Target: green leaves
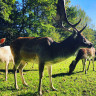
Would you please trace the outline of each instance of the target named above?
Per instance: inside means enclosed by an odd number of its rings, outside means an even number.
[[[3,31],[5,32],[6,36],[6,37],[11,38],[10,41],[11,43],[12,38],[16,38],[20,36],[26,36],[33,37],[31,36],[37,37],[41,36],[44,37],[46,36],[51,37],[56,41],[60,41],[68,37],[71,33],[67,31],[63,30],[59,28],[57,28],[53,27],[57,25],[54,19],[56,16],[56,10],[57,6],[56,5],[58,1],[59,0],[22,0],[22,4],[17,1],[15,3],[15,0],[0,0],[0,18],[1,22],[0,24],[1,28],[0,29],[2,35]],[[91,20],[82,9],[78,6],[70,6],[71,1],[70,0],[66,0],[65,9],[66,7],[67,16],[69,21],[73,24],[77,23],[80,18],[83,20],[81,22],[77,27],[78,30],[82,29],[82,28],[87,22],[88,26],[92,25],[90,24]],[[91,27],[87,27],[86,30],[85,29],[83,33],[90,41],[94,42],[93,41],[95,42],[95,38],[96,34],[94,37],[95,31],[91,29],[93,28]],[[71,27],[64,22],[63,23],[66,28],[70,28]],[[9,35],[7,34],[9,29],[10,29],[12,34]],[[92,35],[91,33],[92,30]]]
[[[5,0],[5,2],[2,0],[0,0],[0,17],[4,19],[5,20],[9,21],[10,22],[11,21],[9,17],[10,13],[11,15],[12,7],[13,3],[14,5],[15,0]]]

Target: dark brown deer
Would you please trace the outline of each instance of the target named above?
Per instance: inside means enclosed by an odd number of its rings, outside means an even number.
[[[41,96],[42,94],[42,90],[41,88],[42,84],[42,80],[44,68],[45,64],[48,68],[49,78],[50,82],[50,86],[53,90],[57,90],[53,87],[52,80],[52,69],[51,65],[57,62],[60,62],[71,56],[80,48],[84,47],[88,47],[88,48],[92,47],[92,44],[80,33],[85,29],[86,25],[83,29],[82,28],[79,32],[76,28],[76,27],[80,22],[81,20],[77,23],[73,25],[67,20],[67,18],[65,10],[64,1],[62,0],[58,0],[57,11],[58,14],[60,18],[56,18],[58,22],[60,28],[64,28],[61,23],[63,23],[60,21],[64,21],[71,26],[74,30],[75,31],[71,31],[72,33],[72,35],[67,38],[67,39],[63,41],[58,43],[58,42],[53,41],[53,39],[48,37],[20,37],[13,41],[10,46],[11,46],[11,51],[13,55],[15,64],[14,65],[14,70],[15,86],[17,90],[18,88],[17,81],[17,77],[16,72],[18,67],[22,79],[22,83],[25,85],[27,85],[27,84],[24,79],[23,74],[23,68],[25,65],[24,61],[27,62],[31,60],[35,60],[38,61],[39,69],[39,86],[38,91]],[[58,13],[58,9],[60,9],[59,11]],[[60,8],[64,8],[62,9]],[[62,12],[60,11],[62,10]]]
[[[81,48],[78,52],[77,56],[76,56],[75,60],[73,60],[69,67],[69,73],[72,73],[74,70],[76,66],[80,59],[82,60],[83,68],[83,72],[85,67],[85,74],[86,74],[89,68],[91,60],[92,58],[93,66],[93,72],[94,70],[94,64],[95,52],[95,48],[91,47],[92,48]],[[89,64],[87,70],[86,69],[86,61],[89,60]],[[74,65],[74,69],[73,67]]]

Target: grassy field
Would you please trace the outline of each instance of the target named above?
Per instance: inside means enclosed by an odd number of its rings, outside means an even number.
[[[70,64],[74,58],[75,57],[72,57],[60,63],[52,65],[52,77],[54,87],[58,90],[56,91],[52,91],[49,86],[49,79],[48,74],[46,66],[44,70],[43,85],[42,83],[43,96],[96,96],[96,71],[94,71],[92,70],[93,66],[91,62],[89,70],[86,75],[85,72],[82,72],[83,67],[81,62],[80,60],[78,64],[75,69],[73,73],[74,74],[68,75],[69,67]],[[8,79],[9,80],[5,81],[5,64],[0,62],[0,96],[36,96],[38,95],[37,91],[38,91],[39,78],[38,71],[38,66],[39,65],[35,64],[33,69],[32,66],[31,61],[24,69],[24,77],[29,86],[30,87],[27,87],[23,86],[21,80],[20,75],[21,74],[17,73],[18,81],[19,90],[15,90],[14,83],[14,77],[12,69],[13,68],[13,64],[9,64],[9,70]],[[95,70],[96,70],[96,65],[95,66]],[[88,60],[87,63],[88,65]],[[96,61],[94,62],[96,63]]]

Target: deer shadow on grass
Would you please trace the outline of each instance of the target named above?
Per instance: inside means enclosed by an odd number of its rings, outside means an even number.
[[[70,72],[65,73],[61,73],[55,74],[52,75],[53,78],[57,77],[66,76],[66,75],[69,76],[74,74],[83,72],[84,71],[80,71],[78,72],[74,72],[70,74],[68,73]]]
[[[36,69],[33,69],[29,70],[23,70],[23,72],[32,71],[39,71]],[[11,73],[12,72],[13,73],[14,72],[13,69],[9,69],[8,72]],[[5,69],[0,69],[0,72],[5,72]],[[19,72],[18,69],[17,72]]]
[[[0,72],[5,72],[5,69],[0,69]],[[13,70],[11,69],[9,69],[8,72],[13,72]]]

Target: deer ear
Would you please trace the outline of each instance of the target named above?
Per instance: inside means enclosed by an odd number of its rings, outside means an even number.
[[[4,38],[0,39],[0,44],[4,43],[6,39],[7,38]]]

